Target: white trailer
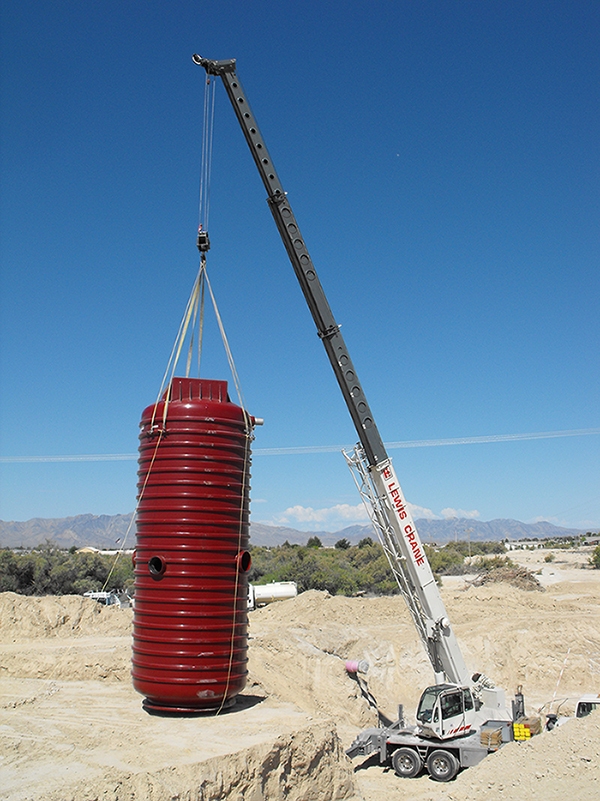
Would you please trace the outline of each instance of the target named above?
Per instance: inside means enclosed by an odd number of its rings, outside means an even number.
[[[284,582],[273,582],[263,585],[259,585],[249,584],[248,603],[248,607],[250,610],[267,605],[273,602],[285,600],[296,597],[298,593],[296,582],[290,581]]]

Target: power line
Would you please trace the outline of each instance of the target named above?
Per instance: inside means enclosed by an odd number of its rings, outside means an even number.
[[[389,450],[408,448],[433,447],[533,440],[596,435],[600,434],[600,428],[581,429],[517,434],[506,434],[453,438],[388,442],[384,446]],[[122,461],[135,461],[138,457],[137,453],[123,454],[91,454],[69,455],[0,457],[0,463],[10,464],[15,463],[48,463]],[[353,447],[349,444],[343,445],[283,447],[277,448],[257,448],[252,450],[253,456],[272,456],[329,453],[339,452],[346,448]]]

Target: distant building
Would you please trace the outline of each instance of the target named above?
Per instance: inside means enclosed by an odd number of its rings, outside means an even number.
[[[544,544],[543,542],[538,540],[528,541],[520,540],[522,541],[508,540],[504,542],[506,550],[532,550],[542,548]]]

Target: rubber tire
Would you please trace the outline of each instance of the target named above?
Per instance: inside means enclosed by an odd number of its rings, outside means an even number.
[[[439,749],[430,753],[427,760],[427,769],[430,776],[433,780],[440,782],[447,782],[453,779],[458,772],[460,765],[458,761],[454,755],[447,751]]]
[[[398,776],[405,778],[412,778],[418,775],[423,767],[423,763],[421,758],[417,751],[411,748],[403,747],[393,752],[391,760],[394,770]]]

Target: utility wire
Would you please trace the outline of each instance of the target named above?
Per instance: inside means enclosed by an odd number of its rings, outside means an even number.
[[[589,428],[587,429],[563,430],[548,432],[538,432],[518,434],[489,435],[469,437],[389,442],[384,443],[387,450],[407,448],[436,447],[455,445],[463,445],[508,442],[597,435],[600,434],[600,428]],[[0,463],[10,464],[15,463],[76,462],[126,461],[137,460],[138,453],[121,453],[119,454],[93,454],[30,456],[0,457]],[[307,454],[330,453],[340,452],[344,449],[351,448],[351,444],[347,443],[343,445],[308,446],[269,448],[261,448],[253,449],[253,456],[269,456]]]

